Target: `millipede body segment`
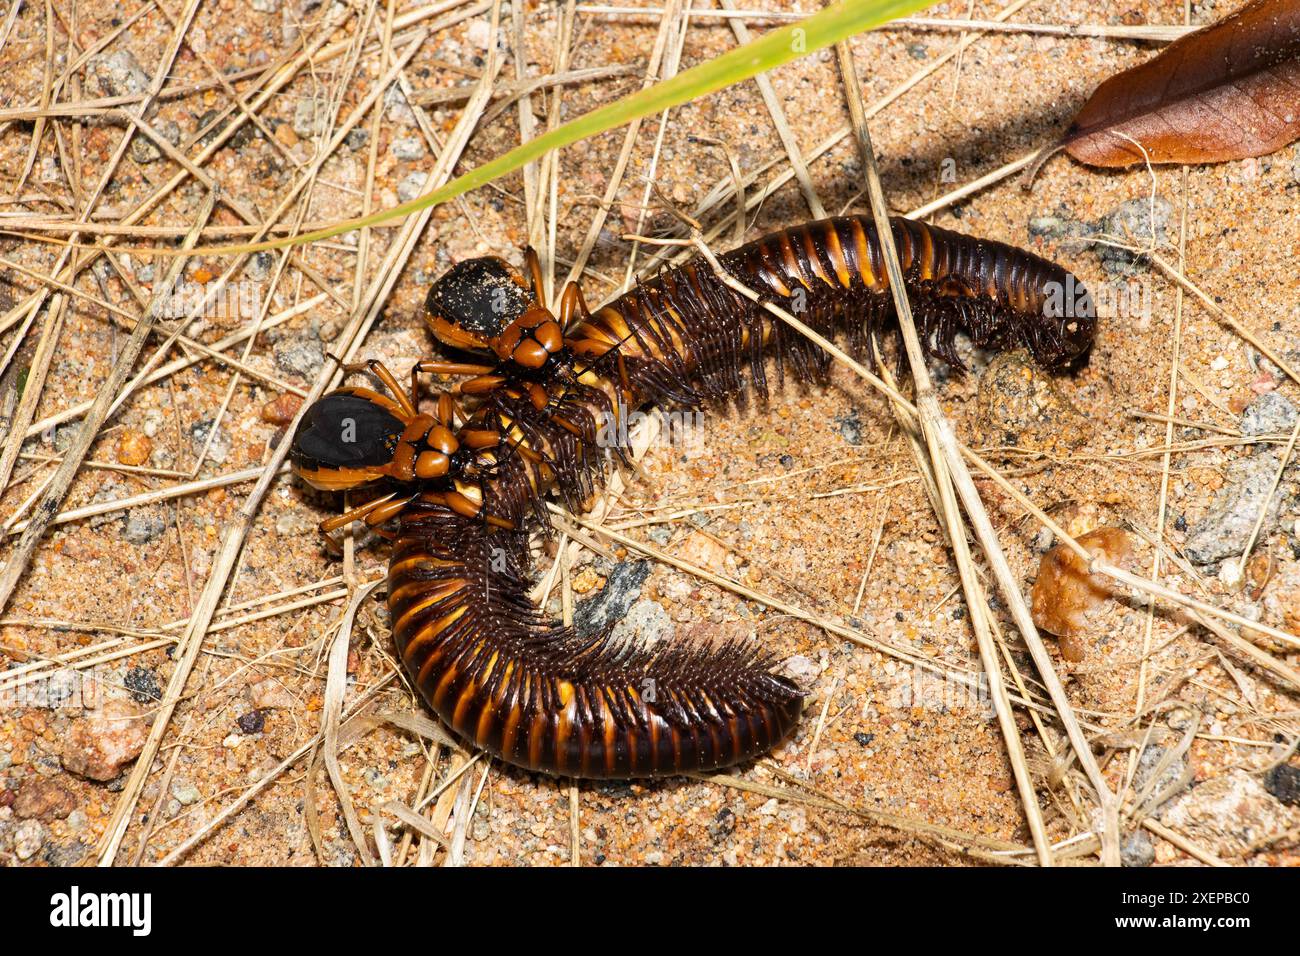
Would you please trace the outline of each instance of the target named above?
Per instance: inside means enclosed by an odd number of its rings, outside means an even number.
[[[766,356],[799,378],[823,379],[830,365],[826,353],[726,285],[701,258],[662,272],[592,314],[576,284],[569,284],[554,314],[538,301],[539,271],[529,249],[529,282],[496,258],[464,261],[435,283],[427,299],[429,326],[445,345],[478,352],[476,364],[423,362],[417,369],[469,374],[457,389],[470,407],[454,430],[460,444],[443,473],[428,479],[388,470],[379,477],[396,486],[354,516],[399,520],[387,584],[396,647],[416,686],[443,721],[472,743],[520,767],[576,777],[646,777],[723,767],[767,751],[789,733],[798,720],[803,696],[792,682],[771,672],[771,658],[745,643],[628,647],[604,633],[583,636],[550,621],[528,600],[529,531],[547,528],[544,500],[554,492],[572,509],[583,509],[619,449],[600,446],[629,412],[651,402],[693,407],[736,398],[750,381],[764,395]],[[891,223],[919,333],[930,356],[959,366],[953,339],[963,330],[979,348],[1025,347],[1047,368],[1066,368],[1086,355],[1096,329],[1089,297],[1070,272],[1028,252],[901,218]],[[870,217],[852,216],[814,222],[767,235],[719,258],[725,271],[827,337],[843,335],[851,352],[863,356],[894,315],[878,238]],[[373,475],[383,446],[417,457],[454,417],[444,397],[436,422],[414,421],[414,395],[399,413],[366,415],[387,430],[365,447],[362,466],[340,449],[337,465]],[[329,488],[329,444],[312,435],[309,462],[315,484]]]

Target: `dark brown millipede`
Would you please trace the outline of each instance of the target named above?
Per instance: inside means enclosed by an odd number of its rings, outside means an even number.
[[[540,303],[537,261],[528,250],[528,280],[495,257],[462,261],[434,284],[426,304],[431,331],[447,346],[476,352],[475,363],[421,362],[416,370],[470,375],[454,389],[470,407],[456,425],[449,396],[439,399],[439,416],[417,416],[414,395],[394,401],[358,388],[326,396],[295,437],[295,465],[308,481],[334,489],[381,481],[380,497],[341,518],[398,519],[387,584],[396,647],[415,684],[438,715],[463,738],[516,766],[572,777],[649,777],[726,767],[768,750],[790,733],[799,718],[803,694],[790,680],[772,673],[772,659],[748,643],[671,645],[648,650],[615,643],[607,632],[586,637],[551,621],[529,601],[529,533],[547,525],[543,501],[554,491],[573,510],[584,509],[617,449],[600,448],[601,428],[650,402],[696,407],[736,397],[750,378],[759,395],[766,395],[765,358],[800,378],[824,379],[830,357],[761,307],[731,289],[699,258],[660,273],[592,313],[573,282],[564,291],[556,314]],[[959,366],[953,339],[961,331],[986,350],[1025,346],[1042,366],[1061,370],[1083,359],[1096,326],[1087,292],[1068,271],[1027,251],[896,217],[892,228],[918,330],[930,356]],[[826,337],[842,334],[859,357],[894,317],[877,231],[869,216],[848,216],[800,225],[765,236],[719,258],[725,271]],[[338,440],[343,416],[360,398],[385,413],[361,416],[372,426],[363,456]],[[438,464],[439,474],[415,473],[421,460]]]

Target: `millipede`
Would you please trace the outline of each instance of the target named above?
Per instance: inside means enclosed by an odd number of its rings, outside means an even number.
[[[394,641],[406,670],[431,708],[462,738],[519,768],[578,778],[654,777],[726,767],[768,751],[788,735],[798,723],[804,695],[792,681],[773,672],[772,657],[745,641],[713,645],[664,642],[648,649],[617,642],[608,631],[585,636],[552,621],[529,600],[531,532],[548,530],[545,500],[554,493],[572,510],[584,509],[621,449],[601,447],[601,427],[649,403],[694,407],[728,402],[749,388],[766,398],[765,360],[772,357],[779,377],[824,380],[831,364],[826,353],[722,281],[701,257],[661,272],[592,312],[576,282],[565,287],[554,313],[543,304],[536,256],[526,249],[526,277],[495,256],[461,261],[433,284],[426,300],[426,323],[442,345],[474,355],[472,362],[422,360],[413,371],[464,376],[429,415],[418,413],[414,380],[408,396],[381,364],[365,364],[393,395],[360,388],[339,389],[308,410],[295,437],[292,462],[303,479],[323,489],[378,487],[371,501],[323,524],[328,530],[361,518],[375,527],[396,521],[387,585]],[[1026,348],[1045,369],[1065,370],[1084,360],[1095,334],[1095,318],[1084,286],[1062,267],[1019,248],[896,217],[891,226],[917,328],[929,357],[960,368],[954,339],[963,332],[982,349]],[[828,338],[840,335],[854,354],[866,356],[895,317],[881,246],[871,217],[845,216],[777,230],[718,258],[724,271]]]

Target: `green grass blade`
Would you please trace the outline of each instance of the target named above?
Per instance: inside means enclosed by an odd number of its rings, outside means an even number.
[[[928,5],[931,0],[840,0],[806,19],[771,31],[743,46],[577,118],[523,144],[422,196],[376,213],[308,233],[250,244],[195,248],[190,254],[238,254],[272,249],[326,239],[360,228],[375,226],[447,201],[514,171],[552,151],[730,86]]]

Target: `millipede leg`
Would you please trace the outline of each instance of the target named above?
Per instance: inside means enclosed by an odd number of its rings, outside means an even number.
[[[497,375],[482,375],[458,384],[453,387],[453,392],[465,395],[475,395],[486,394],[492,391],[505,381],[504,377]]]

